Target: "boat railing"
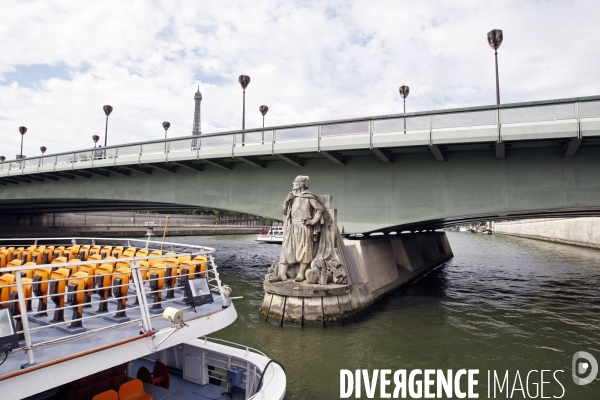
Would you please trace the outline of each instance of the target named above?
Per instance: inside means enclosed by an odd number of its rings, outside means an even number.
[[[240,369],[244,375],[245,395],[247,400],[254,399],[265,399],[282,398],[285,393],[285,373],[281,367],[264,353],[251,347],[226,340],[203,336],[197,339],[204,345],[208,352],[203,354],[203,358],[205,362],[205,369],[209,366],[216,369],[207,371],[209,376],[213,379],[224,381],[224,379],[219,377],[219,373],[224,373],[226,369],[233,367]],[[219,348],[210,348],[209,344],[226,346],[228,350],[220,356],[211,353],[211,351],[219,351]],[[244,353],[232,354],[231,348],[235,348],[240,350]]]
[[[264,353],[254,348],[233,342],[228,341],[226,340],[215,338],[211,338],[204,336],[205,337],[200,337],[200,339],[204,340],[205,344],[209,342],[222,343],[245,350],[247,356],[250,352],[253,352],[260,355],[268,358],[268,356]]]
[[[21,247],[0,247],[0,262],[7,263],[18,260],[14,265],[0,265],[0,308],[10,308],[16,327],[16,334],[25,345],[10,351],[6,358],[12,358],[26,353],[29,366],[35,363],[35,350],[69,340],[75,340],[87,335],[119,328],[128,325],[137,324],[143,332],[151,332],[153,328],[152,319],[162,316],[163,305],[170,305],[175,302],[185,304],[185,298],[181,290],[187,279],[205,277],[208,281],[210,289],[226,303],[217,269],[212,256],[214,249],[202,246],[167,243],[175,251],[151,255],[152,248],[164,247],[164,243],[133,239],[60,238],[56,239],[14,239],[0,240],[0,244],[7,243],[20,243]],[[46,241],[57,243],[70,239],[73,247],[64,247],[73,259],[55,262],[54,254],[62,254],[63,248],[38,245]],[[121,257],[118,246],[102,247],[97,242],[126,243],[129,249],[128,256],[137,249],[138,255]],[[37,264],[31,261],[23,265],[15,265],[34,255],[37,262],[50,252],[54,253],[51,262]],[[104,251],[104,259],[89,259],[92,246],[96,252]],[[84,313],[84,309],[98,306],[96,314]],[[71,319],[65,318],[66,311],[73,312]],[[68,335],[56,335],[56,328]],[[16,258],[8,261],[6,257],[9,253]],[[133,247],[132,243],[141,244],[146,247]],[[99,299],[93,299],[92,295],[100,295]],[[18,259],[25,252],[26,256]],[[34,301],[37,307],[33,309]]]

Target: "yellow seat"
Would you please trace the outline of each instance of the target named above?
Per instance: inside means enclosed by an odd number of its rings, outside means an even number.
[[[34,251],[30,249],[25,249],[21,254],[21,260],[23,264],[27,263],[32,261],[32,259]]]
[[[57,246],[59,247],[55,247],[53,254],[53,259],[55,258],[62,257],[65,250],[65,247],[63,246]]]
[[[118,318],[122,317],[126,317],[125,309],[126,309],[127,298],[131,273],[130,267],[118,267],[113,275],[112,285],[114,286],[113,291],[114,295],[117,300],[117,314],[114,316]]]
[[[34,269],[31,269],[27,270],[21,271],[22,276],[27,277],[25,278],[32,279],[33,277]],[[34,266],[38,265],[34,262],[28,262],[24,264],[22,265],[24,266]]]
[[[100,252],[102,248],[102,246],[96,245],[92,246],[91,246],[89,250],[89,255],[100,255]]]
[[[156,264],[160,264],[164,262],[164,258],[157,258],[153,259],[150,259],[148,260],[151,267],[152,266]],[[160,256],[162,255],[162,251],[160,250],[152,250],[148,256]]]
[[[0,268],[5,268],[8,262],[8,252],[5,250],[1,250],[0,253]]]
[[[64,306],[64,299],[65,289],[67,285],[67,280],[69,276],[70,272],[67,268],[59,268],[52,272],[51,271],[49,290],[52,300],[57,308],[61,308],[54,311],[54,317],[52,322],[64,322],[64,309],[62,309]]]
[[[149,252],[148,249],[141,249],[137,251],[135,256],[138,257],[143,257],[147,256]]]
[[[167,268],[165,264],[153,264],[148,271],[148,278],[151,291],[153,291],[153,309],[161,309],[162,290],[165,283],[165,279]]]
[[[111,255],[116,258],[120,258],[122,253],[123,253],[123,247],[121,246],[117,246],[112,249]]]
[[[98,394],[93,397],[92,400],[119,400],[119,396],[117,392],[116,391],[111,389],[111,390],[106,391]]]
[[[96,279],[97,286],[100,291],[100,295],[102,300],[99,304],[98,313],[108,312],[108,299],[110,292],[110,288],[112,281],[112,275],[114,271],[114,263],[103,263],[97,267],[95,272],[97,276]]]
[[[83,304],[85,301],[85,288],[88,277],[88,274],[84,272],[75,272],[67,282],[68,293],[67,294],[67,300],[70,306],[79,306],[74,308],[73,309],[72,322],[69,328],[78,328],[83,326],[81,321],[82,315]]]
[[[0,307],[10,307],[9,299],[10,300],[11,285],[15,284],[16,279],[14,273],[6,273],[0,277]]]
[[[206,276],[208,257],[199,255],[193,258],[192,263],[196,265],[196,270],[197,276],[202,277]]]
[[[35,296],[39,297],[38,304],[38,313],[41,313],[41,315],[46,315],[48,297],[44,297],[48,295],[49,281],[51,274],[51,268],[39,268],[34,270],[33,275],[33,287],[32,289]]]
[[[51,263],[54,257],[55,246],[47,246],[43,253],[43,262],[44,264],[49,263]]]
[[[26,307],[27,311],[31,311],[32,286],[32,279],[23,277],[21,281],[22,281],[23,292],[25,297]],[[17,292],[18,294],[18,288],[15,286],[10,288],[10,293],[15,293],[14,298],[18,299]],[[19,313],[21,312],[20,305],[17,301],[17,308]]]
[[[25,249],[23,247],[19,247],[19,248],[14,249],[12,253],[12,257],[11,261],[16,259],[21,260],[22,260],[22,254]]]
[[[143,384],[141,380],[135,379],[121,385],[119,389],[119,400],[152,400],[153,396],[145,392],[143,388]]]
[[[100,255],[102,256],[102,260],[103,259],[109,256],[112,256],[112,246],[103,246],[100,251]]]

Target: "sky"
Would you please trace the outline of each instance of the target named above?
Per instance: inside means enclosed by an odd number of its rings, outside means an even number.
[[[0,27],[0,154],[12,160],[20,151],[19,126],[27,126],[23,153],[29,157],[40,154],[40,145],[52,153],[93,147],[92,134],[104,138],[105,118],[102,108],[107,103],[115,108],[109,118],[108,145],[164,138],[163,121],[170,121],[169,138],[192,134],[194,98],[198,80],[202,97],[202,133],[242,129],[242,90],[237,79],[242,73],[252,78],[246,92],[246,128],[261,127],[260,104],[270,107],[264,123],[268,126],[399,113],[403,111],[398,86],[408,85],[407,112],[495,104],[494,55],[485,38],[491,29],[503,29],[504,41],[499,50],[500,102],[509,103],[594,95],[600,95],[600,1],[456,1],[379,1],[375,0],[337,1],[123,1],[1,1],[2,20]]]

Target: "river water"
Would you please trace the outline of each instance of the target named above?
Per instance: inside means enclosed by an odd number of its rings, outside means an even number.
[[[261,350],[285,366],[287,377],[287,396],[291,399],[340,399],[340,370],[407,369],[479,369],[477,392],[480,398],[488,398],[487,374],[496,371],[501,381],[508,370],[512,398],[534,398],[541,379],[539,370],[551,370],[544,375],[544,395],[573,399],[600,399],[600,376],[588,386],[576,386],[571,376],[571,360],[576,351],[588,351],[600,362],[600,251],[591,249],[499,235],[482,235],[449,232],[448,237],[454,253],[453,258],[391,298],[361,321],[344,327],[318,328],[276,327],[260,318],[259,311],[263,298],[262,281],[268,267],[278,255],[281,246],[255,243],[254,236],[214,236],[173,238],[172,241],[206,245],[217,249],[216,260],[223,281],[232,287],[234,296],[245,296],[234,302],[239,315],[235,323],[212,336],[244,344]],[[524,386],[529,387],[529,396],[515,383],[517,370]],[[491,388],[491,398],[509,398],[498,391],[495,397]],[[538,371],[531,374],[528,386],[525,375],[532,370]],[[553,373],[564,388],[565,394],[554,378]],[[367,398],[363,389],[362,398]]]

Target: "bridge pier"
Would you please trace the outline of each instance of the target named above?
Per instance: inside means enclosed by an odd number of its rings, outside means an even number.
[[[283,285],[274,285],[264,280],[265,295],[260,314],[268,321],[279,326],[322,326],[345,325],[359,320],[388,297],[419,277],[451,258],[453,254],[445,232],[428,232],[426,233],[404,234],[366,238],[362,240],[344,240],[343,250],[350,281],[349,285],[313,285],[291,281]]]

